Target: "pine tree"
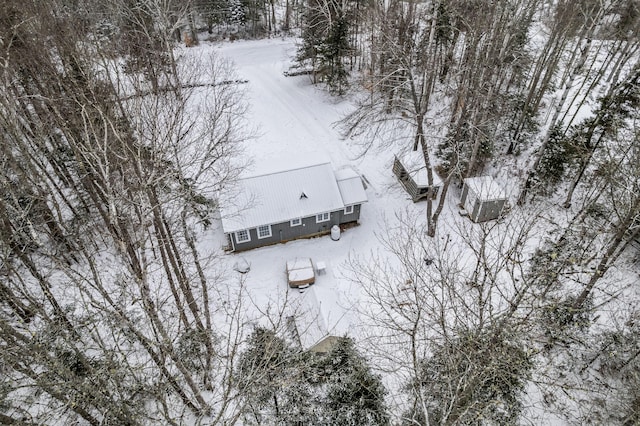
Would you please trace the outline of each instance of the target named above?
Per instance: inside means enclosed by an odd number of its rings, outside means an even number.
[[[319,50],[320,64],[320,72],[324,77],[325,81],[331,92],[340,95],[344,94],[348,84],[348,72],[345,67],[344,58],[348,53],[349,49],[348,33],[348,29],[349,24],[343,12],[339,12],[339,14],[332,23],[330,28],[329,33],[321,45]]]
[[[324,4],[309,2],[304,15],[304,26],[302,32],[302,43],[299,48],[296,58],[299,65],[304,66],[308,61],[313,69],[314,77],[314,83],[321,81],[325,82],[332,93],[343,96],[348,87],[348,79],[349,73],[344,62],[346,57],[350,55],[353,50],[349,42],[350,20],[350,15],[343,5],[333,2]]]
[[[313,353],[301,351],[293,347],[269,329],[258,328],[249,338],[236,372],[236,380],[245,405],[245,424],[258,424],[262,422],[292,425],[307,424],[358,425],[385,425],[389,422],[384,399],[386,392],[380,378],[372,372],[365,359],[358,353],[352,340],[347,338],[340,339],[328,353]]]
[[[243,6],[241,0],[230,0],[229,5],[229,19],[232,24],[244,25],[246,18],[246,14]]]
[[[313,392],[306,376],[309,355],[295,348],[271,330],[263,328],[257,328],[247,340],[247,347],[241,356],[235,375],[239,393],[243,396],[245,407],[245,424],[258,424],[262,422],[284,424],[294,424],[298,421],[305,420],[304,424],[311,424],[316,423],[314,415]]]
[[[379,376],[373,373],[363,357],[356,350],[353,340],[345,338],[339,340],[334,348],[328,353],[320,358],[316,366],[324,392],[321,401],[321,407],[323,407],[323,423],[335,425],[385,425],[389,423],[384,398],[386,392]]]

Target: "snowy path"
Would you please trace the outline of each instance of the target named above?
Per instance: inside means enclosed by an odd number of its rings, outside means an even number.
[[[321,90],[312,85],[309,76],[285,77],[283,72],[288,70],[296,49],[292,40],[271,40],[249,41],[227,44],[220,48],[220,53],[233,60],[238,68],[239,77],[249,81],[247,87],[250,105],[251,122],[257,126],[258,138],[249,142],[248,151],[254,156],[254,168],[249,172],[256,173],[271,170],[272,166],[277,169],[291,161],[304,161],[318,155],[325,155],[338,167],[356,155],[340,139],[340,135],[333,125],[350,106],[345,102],[337,103]]]

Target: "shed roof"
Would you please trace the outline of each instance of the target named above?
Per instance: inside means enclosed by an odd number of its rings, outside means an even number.
[[[341,181],[343,187],[339,187],[334,170],[329,162],[313,165],[240,179],[234,193],[222,197],[220,204],[223,229],[225,233],[288,221],[292,219],[312,216],[320,213],[341,210],[345,205],[343,198],[349,201],[358,200],[362,202],[367,200],[361,181],[359,189],[351,176]]]
[[[404,153],[403,153],[396,156],[418,187],[428,187],[428,179],[426,167],[422,151],[409,151]],[[438,175],[434,171],[433,178],[434,186],[440,186],[442,182]]]
[[[355,319],[353,315],[338,298],[337,293],[329,281],[325,281],[322,285],[315,284],[298,297],[292,299],[285,311],[294,317],[296,327],[302,348],[306,350],[319,351],[331,346],[331,341],[341,336],[345,336],[351,333]],[[317,279],[327,278],[324,276]]]
[[[480,201],[507,200],[507,196],[505,190],[490,176],[481,176],[479,177],[464,178],[464,183],[469,189],[475,193]]]
[[[328,313],[323,307],[315,292],[316,288],[313,286],[304,293],[304,294],[299,300],[297,304],[292,304],[299,313],[295,318],[295,322],[301,345],[305,350],[309,349],[319,343],[330,335],[328,322],[326,317]]]

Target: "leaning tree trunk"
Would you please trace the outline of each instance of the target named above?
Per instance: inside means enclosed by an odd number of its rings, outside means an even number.
[[[597,283],[604,275],[632,240],[640,236],[640,226],[636,227],[631,234],[628,234],[629,229],[640,216],[640,197],[637,197],[633,205],[626,216],[621,223],[617,226],[615,235],[613,239],[609,244],[607,250],[597,266],[589,281],[572,306],[572,315],[580,311]]]
[[[579,74],[588,56],[590,41],[589,39],[582,50],[580,58],[577,64],[573,69],[568,80],[565,85],[562,95],[556,106],[555,110],[550,122],[549,126],[542,143],[538,150],[535,160],[528,173],[522,190],[518,198],[517,204],[522,205],[525,201],[537,174],[538,168],[550,140],[552,130],[556,124],[575,79]]]

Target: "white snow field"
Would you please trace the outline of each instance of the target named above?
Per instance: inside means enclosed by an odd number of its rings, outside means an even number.
[[[397,181],[391,170],[394,153],[391,149],[372,150],[362,155],[363,140],[344,140],[334,125],[354,106],[347,99],[334,99],[319,87],[313,86],[309,76],[285,77],[296,51],[295,39],[269,39],[212,45],[207,43],[186,50],[187,55],[201,56],[216,55],[229,59],[235,64],[239,80],[248,80],[241,87],[249,106],[248,121],[257,136],[245,142],[244,151],[253,163],[242,174],[250,176],[330,161],[336,170],[347,165],[357,171],[366,181],[368,202],[362,206],[359,226],[346,230],[336,242],[328,236],[279,244],[239,253],[226,253],[219,256],[226,275],[242,280],[250,300],[245,305],[245,320],[257,324],[273,324],[270,315],[281,318],[295,315],[301,342],[308,349],[330,335],[349,335],[357,340],[367,334],[365,319],[358,314],[367,308],[367,299],[358,286],[349,279],[348,259],[355,256],[364,259],[389,259],[383,255],[377,257],[384,249],[379,237],[389,229],[401,226],[401,217],[424,225],[426,202],[413,203]],[[449,244],[449,232],[462,224],[469,229],[470,221],[458,215],[459,189],[452,185],[447,196],[447,202],[438,224],[439,238],[464,260],[464,245],[451,233],[452,240]],[[296,258],[310,258],[314,264],[327,265],[322,274],[316,273],[315,283],[302,292],[287,285],[286,261]],[[538,390],[533,386],[528,392],[525,416],[534,424],[563,424],[554,415],[546,410]],[[219,220],[206,233],[203,241],[213,253],[220,253],[226,243]],[[537,232],[524,250],[532,250],[545,235],[544,224],[537,224]],[[567,210],[546,211],[556,221],[566,221],[570,214]],[[250,270],[244,274],[234,271],[232,266],[240,260],[250,263]],[[518,188],[509,187],[507,179],[498,180],[513,201]],[[525,217],[524,212],[514,207],[509,217]],[[387,386],[397,389],[398,383],[389,382],[385,376]],[[505,170],[496,170],[497,174],[505,177]],[[509,226],[516,228],[520,225],[515,220]],[[546,207],[541,205],[535,208],[541,213]]]
[[[224,256],[230,272],[237,258],[242,257],[250,263],[250,271],[243,276],[253,305],[246,313],[248,319],[257,323],[264,321],[263,313],[287,302],[290,307],[289,315],[310,310],[307,316],[315,319],[313,326],[299,324],[303,341],[312,345],[328,335],[348,335],[356,337],[359,322],[354,305],[359,303],[359,289],[346,278],[345,263],[349,256],[364,255],[377,251],[380,245],[376,235],[384,232],[385,222],[393,222],[397,213],[421,214],[424,210],[424,203],[413,204],[396,180],[391,170],[393,152],[375,153],[362,156],[358,141],[344,141],[334,125],[352,106],[349,102],[335,99],[318,87],[313,86],[309,76],[288,77],[283,74],[289,67],[296,50],[295,41],[291,39],[254,40],[214,45],[205,44],[189,50],[188,55],[218,55],[230,59],[237,68],[237,79],[249,81],[242,85],[249,107],[248,123],[255,128],[256,137],[246,142],[245,151],[253,163],[243,174],[249,176],[330,161],[336,170],[348,165],[366,179],[368,202],[363,205],[359,225],[342,233],[340,240],[334,241],[328,236],[289,242]],[[322,261],[326,266],[325,274],[316,274],[316,283],[303,293],[287,287],[286,261],[297,257],[309,257],[315,264]],[[225,243],[221,227],[219,223],[207,234],[208,242],[214,245],[213,250],[221,249]]]

